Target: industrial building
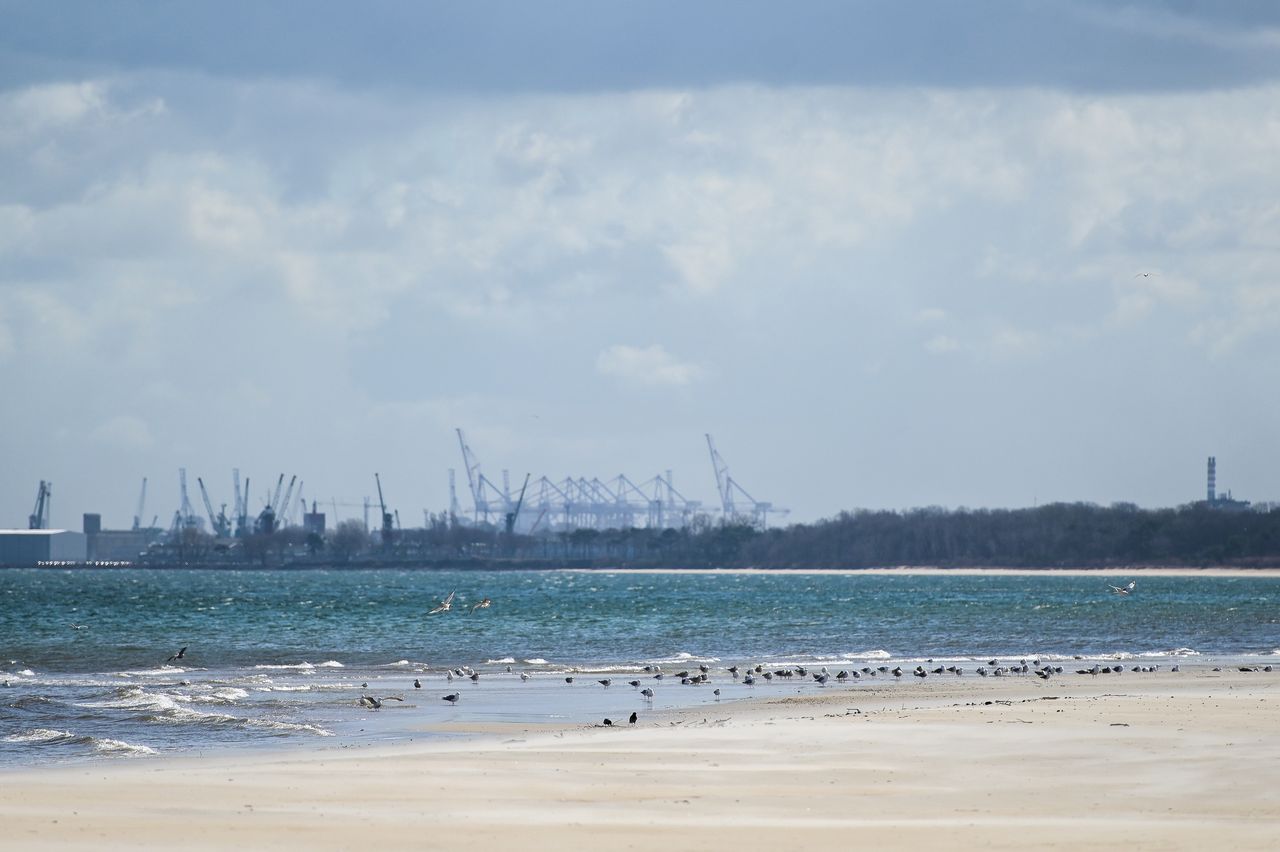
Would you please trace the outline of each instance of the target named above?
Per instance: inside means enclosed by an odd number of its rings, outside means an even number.
[[[11,566],[33,566],[40,563],[57,562],[85,562],[87,555],[86,537],[83,533],[57,529],[18,529],[14,530],[0,530],[0,565]]]
[[[1250,507],[1250,503],[1246,501],[1235,499],[1229,490],[1222,494],[1217,492],[1217,476],[1216,457],[1210,456],[1207,463],[1207,498],[1204,504],[1209,508],[1224,511],[1244,511]]]

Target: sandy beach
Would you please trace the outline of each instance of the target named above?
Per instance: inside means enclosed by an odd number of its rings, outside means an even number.
[[[441,743],[199,757],[120,759],[54,769],[10,771],[0,775],[0,819],[7,849],[305,848],[524,849],[954,849],[958,848],[1273,849],[1280,834],[1280,674],[1198,669],[1092,677],[1069,674],[1044,682],[1032,677],[931,677],[923,681],[826,689],[815,695],[775,699],[763,688],[752,698],[669,715],[642,715],[636,726],[553,729],[509,725],[467,729],[470,736]]]

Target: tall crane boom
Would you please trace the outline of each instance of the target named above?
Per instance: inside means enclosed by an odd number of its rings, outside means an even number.
[[[278,504],[285,475],[281,473],[277,482],[274,493],[268,503],[268,508],[272,508],[272,513],[276,514],[275,506]]]
[[[29,517],[29,529],[46,529],[48,524],[51,495],[51,483],[41,479],[39,483],[38,493],[33,513]]]
[[[393,516],[387,512],[379,477],[378,473],[375,472],[375,481],[377,486],[381,516],[381,534],[384,547],[389,547],[394,533],[393,525],[394,521]]]
[[[145,504],[147,485],[147,478],[143,476],[140,494],[138,501],[136,510],[133,521],[132,529],[136,531],[141,528],[142,520]]]
[[[509,536],[513,534],[523,503],[530,477],[530,474],[527,473],[518,498],[512,511],[508,513],[505,518],[505,524],[506,532]]]
[[[295,474],[291,479],[282,501],[277,505],[273,504],[273,509],[281,526],[283,526],[286,514],[287,515],[292,493],[298,477]]]
[[[179,468],[180,482],[180,492],[181,502],[178,514],[179,514],[182,526],[194,526],[196,519],[195,513],[189,499],[187,484],[186,468]]]
[[[219,524],[203,482],[201,477],[197,477],[197,482],[210,523],[210,529],[217,534],[219,533]]]

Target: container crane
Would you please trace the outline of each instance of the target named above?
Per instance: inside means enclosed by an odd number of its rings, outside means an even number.
[[[379,477],[378,473],[375,472],[375,481],[377,486],[381,516],[381,531],[382,541],[384,548],[389,548],[394,534],[393,527],[393,516],[387,512]]]
[[[39,483],[38,493],[33,513],[29,517],[29,529],[35,530],[48,528],[51,497],[51,483],[41,479]]]
[[[186,468],[179,468],[180,482],[180,493],[181,503],[178,513],[181,527],[197,527],[197,518],[193,507],[189,499],[187,484]]]
[[[141,527],[142,520],[145,504],[147,484],[147,478],[143,476],[141,490],[133,520],[132,529],[137,532]]]
[[[225,503],[223,511],[215,515],[213,507],[201,477],[197,477],[197,482],[208,517],[210,521],[211,529],[216,537],[225,539],[229,534],[229,525],[225,513]]]
[[[286,525],[287,518],[291,497],[293,493],[294,487],[297,482],[297,477],[295,474],[291,479],[282,501],[277,504],[273,502],[273,509],[276,514],[279,526],[282,527]]]
[[[508,537],[512,536],[522,507],[526,491],[531,475],[527,473],[518,498],[512,511],[505,514],[505,530]]]

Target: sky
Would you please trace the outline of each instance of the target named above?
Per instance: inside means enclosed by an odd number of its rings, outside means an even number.
[[[1219,488],[1254,501],[1280,500],[1280,5],[1265,2],[705,3],[0,2],[0,526],[25,527],[41,478],[53,483],[52,524],[79,530],[81,512],[99,511],[109,529],[130,524],[143,476],[149,480],[144,522],[178,508],[178,468],[204,480],[215,505],[232,502],[232,468],[251,478],[255,512],[281,472],[303,479],[303,495],[351,517],[380,480],[405,527],[447,507],[450,467],[466,500],[456,428],[462,428],[486,475],[647,479],[668,469],[687,498],[717,502],[707,432],[741,486],[804,523],[856,508],[1017,507],[1063,501],[1173,506],[1203,497],[1206,456],[1217,456]]]

